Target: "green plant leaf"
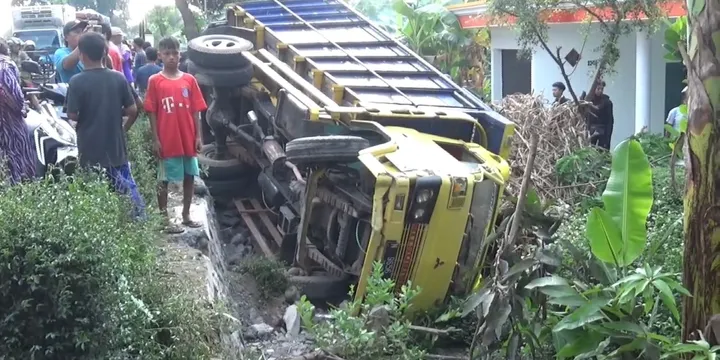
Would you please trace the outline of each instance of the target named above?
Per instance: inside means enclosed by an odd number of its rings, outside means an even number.
[[[681,56],[679,52],[672,52],[664,55],[664,59],[668,61],[669,62],[677,62],[681,61]]]
[[[599,297],[591,300],[565,317],[555,325],[552,332],[556,332],[564,330],[572,330],[604,318],[600,311],[601,308],[609,303],[610,299]]]
[[[490,290],[489,288],[484,288],[469,296],[465,301],[461,315],[463,317],[467,316],[467,315],[475,310],[479,306],[484,302],[488,295]]]
[[[593,208],[588,216],[586,230],[586,236],[589,240],[592,253],[599,259],[604,262],[618,265],[622,265],[621,252],[623,247],[622,236],[621,232],[617,225],[609,214],[605,210],[598,208]]]
[[[631,263],[640,256],[645,247],[647,235],[646,226],[647,219],[653,203],[652,172],[649,161],[640,144],[636,139],[631,138],[621,143],[614,149],[611,174],[602,197],[605,205],[605,209],[619,227],[622,237],[622,243],[621,256],[618,260],[620,266],[625,266]]]
[[[548,303],[557,305],[566,306],[574,308],[579,307],[587,303],[588,301],[577,293],[573,295],[569,295],[549,298]]]
[[[681,36],[674,28],[670,27],[665,30],[664,36],[665,44],[667,47],[671,47],[674,49],[678,48],[677,47],[678,42],[681,40]]]
[[[393,2],[393,10],[397,13],[407,18],[412,18],[414,14],[414,12],[412,8],[407,4],[405,0],[396,0],[394,1]]]
[[[621,284],[623,284],[629,282],[633,282],[641,280],[646,279],[647,276],[643,274],[636,273],[625,277],[621,279],[612,285],[611,287],[616,287]]]
[[[579,295],[579,293],[572,287],[568,285],[560,285],[556,286],[546,286],[538,288],[540,292],[552,298],[560,298]]]
[[[548,286],[563,286],[561,285],[569,286],[568,282],[564,278],[557,276],[553,275],[551,276],[535,279],[528,284],[525,288],[528,289],[540,288]]]
[[[528,192],[526,198],[526,209],[530,214],[538,216],[542,214],[542,204],[537,192],[534,188],[530,188]]]
[[[591,331],[585,333],[581,336],[579,336],[573,341],[565,345],[556,355],[558,359],[562,359],[573,358],[578,355],[591,351],[597,348],[600,343],[605,337],[601,334]]]
[[[618,358],[620,354],[631,352],[643,349],[647,346],[647,339],[643,338],[635,338],[634,340],[621,346],[610,354],[608,356],[611,358]]]
[[[613,322],[609,322],[601,324],[602,327],[613,330],[631,332],[637,334],[645,334],[645,330],[639,324],[628,321],[615,321]]]
[[[683,295],[690,297],[693,295],[684,287],[681,284],[674,280],[668,279],[667,279],[663,281],[665,281],[671,289],[675,290]]]
[[[536,253],[536,258],[539,262],[543,264],[552,266],[557,267],[561,266],[562,260],[554,255],[550,251],[543,249],[539,249]]]
[[[678,323],[680,322],[680,318],[673,293],[669,286],[664,281],[655,279],[652,283],[654,287],[658,289],[660,293],[660,297],[665,305],[671,312],[673,316]]]
[[[503,282],[512,276],[526,271],[532,267],[536,262],[536,260],[532,258],[526,258],[512,266],[504,276],[502,280]]]

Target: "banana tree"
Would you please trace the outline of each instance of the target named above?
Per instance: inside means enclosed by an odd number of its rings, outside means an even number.
[[[717,267],[720,261],[720,168],[720,5],[717,1],[697,0],[687,0],[689,40],[687,48],[681,41],[677,45],[683,62],[688,69],[688,111],[686,171],[687,175],[685,202],[685,240],[683,282],[693,295],[684,299],[683,326],[683,340],[691,340],[694,332],[704,328],[711,316],[720,313],[720,272]]]
[[[689,294],[678,282],[678,274],[663,272],[661,268],[645,264],[630,272],[630,267],[642,254],[646,246],[646,224],[653,202],[652,171],[647,157],[638,141],[630,138],[617,146],[613,154],[611,174],[602,197],[604,208],[593,208],[587,220],[586,236],[589,241],[593,258],[587,262],[577,249],[568,247],[577,264],[586,264],[593,277],[590,281],[578,278],[567,280],[556,275],[535,279],[527,285],[526,289],[537,290],[548,297],[548,303],[560,310],[560,320],[551,327],[558,359],[595,357],[620,358],[626,354],[632,354],[637,358],[658,358],[662,348],[670,344],[670,340],[652,332],[652,324],[657,315],[657,304],[660,303],[669,310],[676,322],[681,322],[674,293]]]

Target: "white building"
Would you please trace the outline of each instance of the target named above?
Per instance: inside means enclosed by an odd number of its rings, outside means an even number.
[[[681,63],[669,63],[664,58],[664,27],[657,32],[653,34],[637,33],[622,37],[619,42],[620,57],[614,68],[614,73],[603,76],[607,84],[605,92],[613,100],[615,121],[612,146],[646,127],[653,132],[662,132],[668,111],[680,103],[685,69]],[[496,25],[486,14],[489,6],[481,1],[448,8],[458,17],[463,27],[467,29],[489,26],[491,34],[491,66],[492,100],[498,100],[506,95],[519,92],[541,94],[547,98],[551,98],[552,83],[559,81],[564,82],[559,68],[548,54],[539,46],[529,59],[518,59],[517,54],[519,47],[516,33],[512,26],[512,18],[503,25]],[[602,40],[597,23],[590,24],[590,36],[584,37],[587,16],[584,10],[568,7],[549,16],[549,47],[554,51],[559,46],[563,57],[573,49],[582,55],[576,67],[566,64],[565,69],[570,75],[571,84],[578,95],[590,88],[595,69],[594,65],[599,57],[598,48]],[[684,2],[672,1],[663,6],[668,17],[673,18],[685,15]],[[570,99],[569,91],[564,94]]]

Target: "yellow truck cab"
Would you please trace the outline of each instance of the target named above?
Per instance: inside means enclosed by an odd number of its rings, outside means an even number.
[[[398,289],[409,282],[422,289],[414,304],[422,310],[443,301],[451,294],[463,294],[477,286],[488,247],[484,240],[492,229],[500,197],[510,173],[507,158],[514,125],[486,105],[472,93],[454,84],[449,78],[344,3],[336,0],[266,0],[242,2],[228,9],[227,22],[211,26],[188,46],[188,69],[204,87],[213,89],[214,99],[205,117],[214,131],[218,152],[225,148],[225,136],[238,142],[261,169],[257,179],[265,204],[277,214],[262,221],[271,224],[268,236],[260,236],[258,248],[267,255],[281,258],[293,269],[291,279],[309,297],[321,298],[334,292],[346,293],[350,285],[356,286],[355,297],[362,300],[374,262],[382,263],[384,276],[394,281]]]

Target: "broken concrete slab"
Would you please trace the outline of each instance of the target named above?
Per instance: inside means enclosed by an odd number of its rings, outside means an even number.
[[[290,305],[286,310],[283,319],[285,323],[286,329],[288,336],[295,336],[299,335],[301,327],[301,320],[298,309],[297,305]]]

